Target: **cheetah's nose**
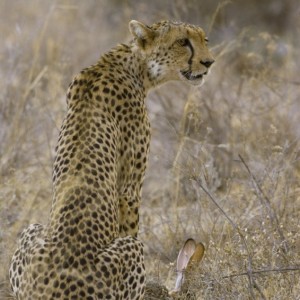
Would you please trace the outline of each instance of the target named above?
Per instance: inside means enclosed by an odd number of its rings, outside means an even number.
[[[202,60],[199,62],[203,65],[208,68],[214,63],[214,60],[212,59],[208,59],[206,60]]]

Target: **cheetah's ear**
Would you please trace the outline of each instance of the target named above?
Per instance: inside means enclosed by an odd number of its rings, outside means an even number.
[[[135,40],[137,44],[141,49],[145,50],[148,45],[154,40],[155,34],[154,30],[151,29],[151,28],[144,24],[135,20],[133,20],[129,22],[129,29]]]

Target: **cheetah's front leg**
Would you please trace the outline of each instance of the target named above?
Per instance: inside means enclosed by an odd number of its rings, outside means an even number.
[[[139,215],[140,197],[141,196],[137,195],[132,196],[127,194],[124,194],[119,196],[119,227],[120,237],[123,237],[128,236],[137,237],[139,226]]]

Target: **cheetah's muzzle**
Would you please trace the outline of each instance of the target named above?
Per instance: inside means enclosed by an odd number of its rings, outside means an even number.
[[[207,74],[207,72],[205,72],[200,74],[194,75],[193,75],[192,71],[180,71],[180,72],[186,79],[191,81],[201,79],[204,77],[202,76]]]

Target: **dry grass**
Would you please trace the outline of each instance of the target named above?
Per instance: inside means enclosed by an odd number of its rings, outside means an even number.
[[[51,204],[51,170],[58,131],[66,108],[64,96],[69,82],[76,72],[95,61],[100,54],[128,36],[126,23],[132,18],[150,22],[164,18],[179,19],[211,28],[210,37],[217,61],[205,85],[199,89],[193,89],[178,83],[172,83],[149,95],[148,103],[153,132],[150,161],[144,188],[141,212],[141,238],[145,244],[148,278],[165,285],[170,289],[174,286],[175,274],[174,260],[185,238],[192,237],[206,245],[207,251],[192,287],[198,299],[300,299],[300,222],[300,162],[300,126],[300,89],[298,49],[299,23],[297,16],[297,1],[250,1],[245,6],[235,2],[217,7],[218,1],[202,4],[197,1],[176,1],[164,4],[160,1],[106,1],[91,2],[75,1],[13,1],[3,0],[0,4],[0,35],[2,42],[0,52],[1,75],[0,116],[0,154],[1,158],[0,181],[0,299],[9,298],[7,270],[17,237],[23,228],[33,222],[47,223]],[[251,27],[255,15],[256,28]]]

